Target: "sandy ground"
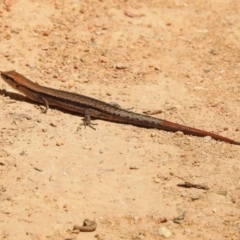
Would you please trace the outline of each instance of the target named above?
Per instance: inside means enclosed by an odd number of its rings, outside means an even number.
[[[101,240],[120,239],[143,240],[166,238],[168,234],[162,235],[162,229],[167,228],[171,239],[225,239],[240,240],[240,164],[239,157],[240,147],[206,138],[196,137],[152,129],[147,129],[97,120],[96,130],[82,128],[77,132],[82,117],[50,108],[47,114],[41,113],[41,107],[22,98],[0,79],[0,108],[0,239],[18,240],[39,239],[96,239]],[[124,108],[134,107],[134,112],[157,111],[156,117],[214,132],[240,141],[240,47],[240,0],[137,1],[55,0],[1,0],[0,5],[0,54],[2,71],[15,70],[40,84],[86,95],[109,102],[116,102]],[[76,233],[71,230],[75,224],[81,225],[86,217],[98,223],[95,233]],[[179,187],[184,182],[207,186],[209,190]]]

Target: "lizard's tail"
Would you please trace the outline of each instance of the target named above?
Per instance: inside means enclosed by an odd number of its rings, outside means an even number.
[[[220,135],[209,132],[191,127],[185,126],[180,124],[174,123],[164,120],[163,119],[160,127],[159,125],[159,129],[175,132],[178,131],[180,131],[186,134],[203,137],[208,136],[216,140],[225,142],[236,145],[240,145],[240,142],[224,137]]]

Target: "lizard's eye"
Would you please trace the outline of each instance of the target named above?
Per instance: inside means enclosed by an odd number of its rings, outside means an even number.
[[[2,74],[3,77],[7,80],[11,80],[11,78],[6,75]]]

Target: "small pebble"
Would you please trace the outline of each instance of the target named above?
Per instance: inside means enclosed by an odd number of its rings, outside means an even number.
[[[200,199],[201,197],[201,195],[197,194],[198,195],[193,195],[191,198],[192,201],[195,201]]]
[[[155,183],[159,183],[161,180],[160,178],[156,177],[155,176],[154,181]]]
[[[184,135],[184,133],[180,131],[175,132],[175,135],[181,137],[185,136]]]
[[[209,136],[205,136],[204,139],[205,144],[206,143],[211,141],[212,138]]]
[[[125,64],[121,63],[117,63],[116,65],[115,63],[115,68],[119,70],[124,69],[128,68],[127,67]]]
[[[50,126],[55,127],[58,125],[56,124],[52,122],[51,121]]]
[[[193,89],[197,91],[202,90],[205,88],[200,86],[195,86]]]
[[[209,73],[211,70],[212,69],[203,69],[205,73]]]
[[[172,235],[171,231],[170,231],[166,228],[165,227],[161,227],[160,229],[159,227],[158,233],[159,235],[165,237],[163,238],[168,238]]]
[[[59,139],[56,143],[56,146],[61,146],[65,144],[60,140]]]

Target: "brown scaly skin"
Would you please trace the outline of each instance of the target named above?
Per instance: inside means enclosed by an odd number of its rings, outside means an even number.
[[[91,117],[119,123],[136,125],[136,126],[148,128],[154,128],[173,132],[180,131],[186,134],[202,137],[209,136],[214,139],[236,145],[240,145],[240,142],[209,132],[164,120],[141,114],[136,113],[122,109],[118,107],[93,98],[78,94],[42,86],[35,83],[15,71],[10,71],[8,72],[1,72],[1,76],[6,83],[26,96],[31,99],[46,106],[46,112],[49,106],[55,106],[71,112],[77,113],[85,116],[85,125],[91,125]]]

